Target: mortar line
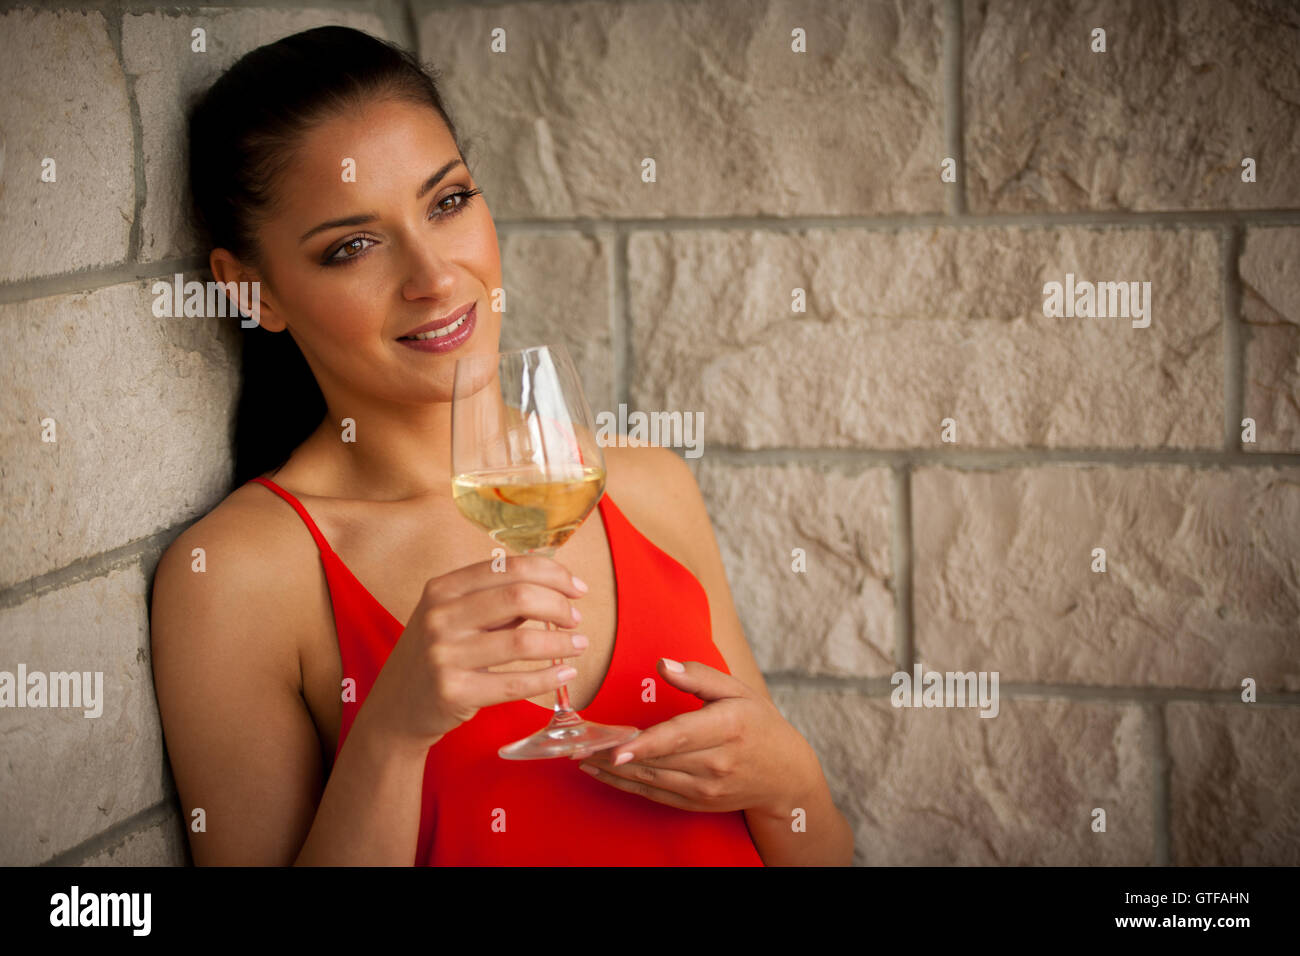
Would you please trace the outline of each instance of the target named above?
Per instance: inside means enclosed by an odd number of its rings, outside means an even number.
[[[956,161],[956,182],[945,184],[948,213],[959,217],[967,212],[966,191],[966,168],[964,152],[964,50],[964,26],[962,16],[962,0],[946,0],[943,15],[942,50],[942,77],[944,104],[942,133],[947,155]]]
[[[117,822],[73,847],[56,854],[38,866],[45,867],[66,867],[79,865],[104,850],[120,845],[132,835],[167,821],[173,808],[173,797],[168,797]]]
[[[755,217],[680,219],[646,219],[496,220],[498,235],[573,234],[614,226],[624,241],[635,232],[737,231],[788,234],[813,229],[842,229],[864,231],[895,231],[941,227],[972,229],[996,227],[1051,228],[1086,226],[1113,228],[1212,228],[1230,226],[1300,225],[1300,209],[1239,212],[1189,212],[1040,214],[970,215],[929,214],[912,216],[759,218]],[[207,257],[197,255],[150,262],[127,263],[0,283],[0,305],[53,295],[89,291],[106,286],[177,272],[204,270],[208,267]]]
[[[611,297],[612,347],[614,360],[615,414],[619,404],[630,405],[630,390],[629,375],[633,366],[632,341],[628,300],[628,271],[627,232],[615,222]]]
[[[0,610],[13,607],[50,592],[104,576],[137,563],[144,563],[156,557],[197,518],[175,525],[109,550],[79,559],[61,567],[9,586],[0,591]]]
[[[401,4],[404,30],[410,42],[409,50],[415,53],[418,59],[422,57],[422,53],[419,48],[419,23],[420,15],[416,12],[413,0],[402,0]]]
[[[147,187],[143,151],[143,129],[138,100],[136,94],[136,76],[128,71],[125,58],[124,43],[125,14],[119,1],[110,5],[105,12],[106,31],[113,46],[124,81],[132,139],[133,185],[133,211],[125,260],[132,263],[139,259],[143,241],[142,213],[147,201]]]
[[[1127,228],[1195,228],[1210,229],[1227,225],[1300,225],[1299,209],[1126,211],[1117,210],[1029,213],[964,213],[956,216],[945,213],[825,216],[738,216],[666,217],[661,219],[609,217],[596,220],[588,217],[569,219],[496,219],[497,229],[502,232],[569,232],[589,230],[598,223],[615,223],[627,231],[669,232],[711,230],[755,231],[796,233],[811,229],[894,230],[909,229],[1004,227],[1049,228],[1080,226]]]
[[[1210,689],[1012,682],[999,681],[999,695],[1011,699],[1048,699],[1145,705],[1176,702],[1228,705],[1240,704],[1240,691],[1236,689],[1214,690]],[[838,692],[867,697],[888,697],[893,689],[890,677],[843,677],[827,675],[808,675],[785,671],[765,671],[764,678],[769,687],[793,690]],[[1300,707],[1300,692],[1261,692],[1252,707],[1263,706],[1286,709]],[[979,671],[975,668],[957,669],[962,672]],[[938,669],[930,666],[925,672]]]
[[[59,295],[92,292],[118,285],[156,278],[169,277],[177,272],[190,273],[208,270],[208,259],[196,256],[148,262],[124,262],[108,266],[0,284],[0,305],[19,303]]]
[[[370,12],[379,18],[390,40],[405,50],[418,53],[416,45],[416,35],[413,29],[414,20],[410,12],[410,6],[408,0],[370,0]]]
[[[423,12],[416,12],[415,0],[403,0],[402,7],[402,15],[406,21],[406,30],[411,42],[409,48],[416,56],[418,60],[422,55],[420,48],[420,18]]]
[[[28,9],[44,11],[82,13],[95,12],[103,14],[107,11],[122,14],[139,14],[162,13],[169,16],[199,17],[229,10],[301,10],[304,5],[301,0],[211,0],[207,2],[162,6],[155,0],[67,0],[63,0],[55,8],[40,0],[0,0],[0,13],[21,9]],[[312,0],[310,7],[331,11],[356,11],[356,0]],[[523,2],[540,2],[540,0],[523,0]]]
[[[944,467],[959,470],[995,470],[1016,467],[1039,467],[1071,464],[1118,467],[1181,466],[1205,468],[1264,467],[1300,467],[1300,453],[1273,452],[1265,453],[1229,452],[1221,450],[1105,449],[1070,448],[1066,449],[1031,449],[975,450],[951,448],[906,449],[802,448],[781,447],[746,449],[711,443],[706,451],[709,457],[725,464],[742,467],[781,464],[799,464],[847,468],[864,467]]]
[[[1167,741],[1167,728],[1164,703],[1152,703],[1148,708],[1152,753],[1153,835],[1154,839],[1153,854],[1155,865],[1169,865],[1171,832],[1170,823],[1170,764]]]
[[[895,664],[901,670],[910,671],[915,658],[912,597],[912,557],[913,551],[911,489],[911,469],[904,464],[892,469],[891,518],[892,568],[895,611]]]
[[[1242,452],[1241,423],[1244,413],[1244,383],[1245,369],[1244,340],[1248,332],[1242,325],[1240,318],[1241,286],[1239,271],[1239,260],[1243,243],[1242,227],[1229,225],[1224,231],[1222,242],[1222,296],[1225,382],[1225,451]]]
[[[557,0],[417,0],[423,12],[445,9],[452,9],[476,7],[529,6],[551,7],[557,5]],[[619,5],[625,7],[666,5],[681,5],[682,0],[619,0]],[[570,2],[572,0],[558,0],[559,5]],[[248,0],[249,3],[257,0]]]
[[[554,4],[555,0],[416,0],[421,13],[425,13],[440,10],[454,10],[458,8],[504,6],[528,5],[549,6]],[[624,5],[667,3],[681,2],[679,0],[621,0]]]

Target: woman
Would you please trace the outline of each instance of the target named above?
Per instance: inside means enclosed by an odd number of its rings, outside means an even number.
[[[255,50],[224,74],[190,115],[191,185],[218,282],[260,282],[259,327],[244,331],[245,372],[237,439],[236,490],[167,549],[157,571],[152,620],[154,674],[170,760],[198,864],[848,864],[852,834],[833,804],[815,753],[774,707],[739,625],[704,505],[690,471],[672,451],[649,447],[607,448],[607,494],[556,560],[512,556],[504,573],[491,570],[490,540],[458,513],[450,497],[450,394],[457,357],[497,351],[503,315],[491,308],[502,281],[496,232],[434,82],[411,56],[358,31],[324,26]],[[631,743],[574,760],[503,761],[495,748],[541,727],[564,675],[559,660],[580,665],[569,685],[573,706],[593,720],[642,728]],[[439,352],[412,345],[412,335],[431,323],[452,328]]]

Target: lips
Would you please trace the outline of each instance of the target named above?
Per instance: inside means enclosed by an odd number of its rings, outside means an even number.
[[[408,338],[423,333],[437,330],[453,323],[471,309],[476,304],[472,301],[457,310],[446,318],[432,321],[412,329],[398,338]]]
[[[477,307],[471,307],[468,311],[442,328],[408,337],[403,337],[396,340],[403,347],[410,350],[432,354],[445,354],[453,352],[459,348],[472,337],[476,324]]]

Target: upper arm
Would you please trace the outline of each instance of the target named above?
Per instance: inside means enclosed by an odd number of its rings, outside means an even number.
[[[178,791],[196,865],[287,865],[293,863],[313,822],[323,784],[319,738],[299,687],[299,663],[284,579],[267,553],[258,553],[231,522],[210,516],[185,531],[162,557],[156,573],[151,615],[151,636],[154,679],[168,756]],[[204,548],[205,571],[193,570],[192,549]],[[204,830],[196,832],[196,807],[203,809]]]
[[[710,608],[713,639],[733,676],[769,699],[770,694],[742,627],[729,586],[725,568],[706,506],[694,475],[684,460],[669,448],[654,447],[641,452],[652,457],[654,473],[659,482],[655,493],[664,500],[663,513],[674,516],[674,541],[678,542],[685,561],[707,592]]]

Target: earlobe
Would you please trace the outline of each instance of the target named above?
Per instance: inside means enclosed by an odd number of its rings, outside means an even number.
[[[236,306],[242,315],[240,321],[243,328],[259,326],[273,332],[281,332],[287,327],[276,313],[276,309],[264,298],[262,284],[256,272],[244,266],[234,255],[224,248],[213,249],[209,258],[210,270],[217,282],[222,285],[231,304]]]
[[[285,330],[286,325],[279,315],[273,304],[268,303],[262,296],[262,287],[260,281],[255,278],[246,284],[240,283],[240,308],[244,315],[251,317],[240,322],[246,328],[258,325],[270,332],[281,332]]]
[[[247,318],[240,321],[244,327],[260,326],[270,332],[282,332],[285,328],[285,323],[280,319],[273,308],[268,308],[266,303],[262,301],[260,281],[254,280],[246,285],[240,284],[240,310]]]
[[[260,315],[258,323],[263,328],[271,332],[283,332],[286,327],[285,323],[279,320],[272,315],[263,310]]]

